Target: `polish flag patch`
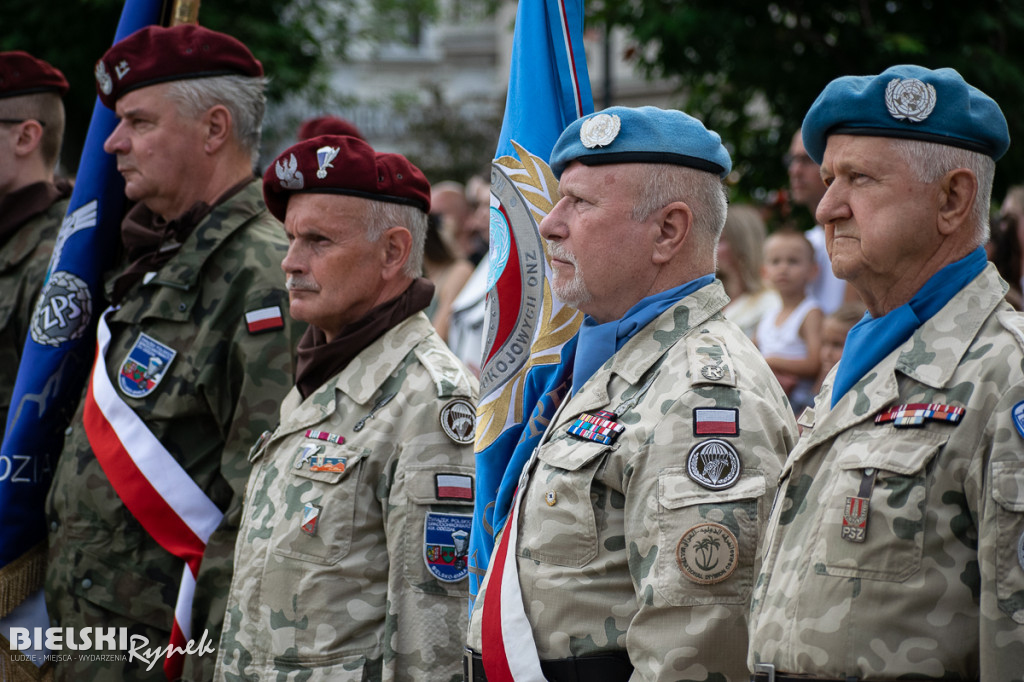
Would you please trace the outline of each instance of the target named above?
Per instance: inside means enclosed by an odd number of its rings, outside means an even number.
[[[284,325],[283,315],[280,306],[272,306],[246,312],[245,316],[246,320],[247,328],[250,334],[281,329]]]
[[[473,481],[472,477],[467,475],[447,474],[436,474],[435,477],[437,500],[449,499],[473,501]]]
[[[734,408],[695,408],[693,411],[694,435],[735,436],[739,434],[738,409]]]

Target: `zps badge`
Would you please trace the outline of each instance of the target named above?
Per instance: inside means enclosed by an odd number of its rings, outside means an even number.
[[[176,351],[141,332],[119,369],[118,384],[122,392],[129,397],[142,398],[153,392],[165,375],[168,368],[176,355]]]
[[[470,530],[472,523],[472,515],[428,512],[426,516],[424,536],[424,561],[430,573],[443,582],[456,582],[468,576],[467,560]]]

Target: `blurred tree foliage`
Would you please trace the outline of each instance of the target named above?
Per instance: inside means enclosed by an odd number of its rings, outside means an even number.
[[[1008,121],[1013,145],[997,167],[995,201],[1000,200],[1007,185],[1024,182],[1024,13],[1024,0],[979,0],[967,4],[954,0],[856,0],[729,0],[599,0],[589,5],[593,24],[609,22],[626,28],[633,38],[626,56],[652,76],[681,78],[680,107],[720,133],[730,147],[737,168],[735,194],[764,201],[769,191],[788,184],[781,158],[811,103],[829,81],[841,75],[877,74],[893,64],[914,63],[931,68],[954,67],[970,82],[999,102]]]

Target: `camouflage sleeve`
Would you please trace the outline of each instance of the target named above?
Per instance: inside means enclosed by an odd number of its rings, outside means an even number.
[[[421,405],[414,426],[416,436],[401,445],[393,465],[394,477],[383,501],[390,567],[384,637],[384,680],[427,680],[456,682],[462,678],[461,662],[467,624],[468,576],[467,553],[474,487],[472,459],[472,429],[458,443],[440,427],[452,409],[463,405],[472,416],[475,397],[453,397]]]
[[[287,294],[282,288],[250,293],[246,299],[245,311],[279,307],[284,327],[263,332],[250,333],[244,318],[239,319],[224,366],[204,362],[198,384],[208,387],[205,396],[212,412],[225,429],[225,442],[220,458],[220,475],[215,478],[211,498],[230,500],[221,524],[208,541],[199,574],[193,604],[193,633],[196,640],[207,630],[215,642],[219,635],[232,575],[235,540],[240,522],[244,490],[250,471],[248,452],[263,431],[275,429],[281,402],[294,384],[294,349],[306,325],[293,321],[288,314]],[[192,657],[188,659],[186,673],[191,670],[195,679],[209,679],[216,657]]]
[[[980,456],[975,458],[965,486],[977,521],[978,567],[980,574],[980,631],[977,636],[980,648],[978,659],[981,680],[1004,680],[1018,682],[1024,679],[1024,527],[1024,401],[1024,385],[1017,384],[1001,397],[991,416],[982,441]],[[951,519],[950,524],[956,524],[958,519]]]
[[[628,628],[627,648],[640,680],[747,680],[745,660],[747,642],[746,625],[752,585],[760,565],[760,546],[783,457],[793,443],[795,424],[783,401],[770,401],[751,391],[713,385],[694,389],[672,404],[646,444],[627,464],[625,544],[636,592],[638,612]],[[736,410],[735,434],[697,435],[695,424],[700,410],[708,408]]]

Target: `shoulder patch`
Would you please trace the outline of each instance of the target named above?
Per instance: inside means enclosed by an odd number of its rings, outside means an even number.
[[[469,572],[467,562],[469,539],[473,515],[427,512],[425,521],[423,547],[423,558],[428,571],[437,579],[447,583],[457,582],[465,578]]]
[[[438,398],[445,398],[460,394],[464,394],[473,387],[473,383],[468,372],[446,348],[431,347],[427,344],[418,344],[414,350],[415,355],[431,377],[435,384]]]
[[[735,387],[736,381],[733,362],[723,340],[719,337],[709,333],[701,333],[687,340],[687,349],[691,384],[695,385],[706,384],[716,384]]]
[[[245,314],[247,329],[250,334],[254,334],[264,332],[278,330],[284,328],[284,320],[282,311],[280,306],[275,305],[247,311]]]
[[[441,410],[439,417],[440,424],[446,435],[458,444],[470,444],[474,442],[476,429],[476,410],[472,403],[466,398],[457,398],[447,403]]]

